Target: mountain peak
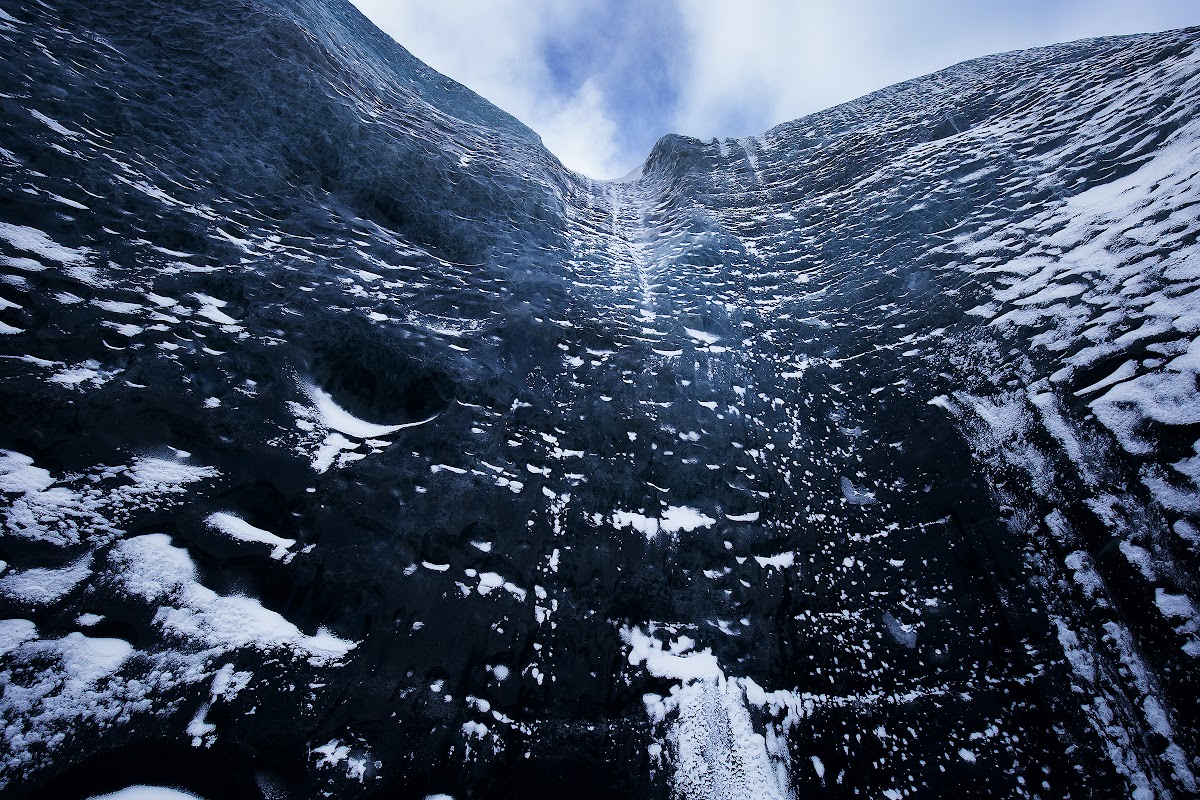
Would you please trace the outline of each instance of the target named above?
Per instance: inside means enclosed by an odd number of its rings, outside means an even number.
[[[5,797],[541,797],[794,797],[814,793],[950,796],[971,785],[1014,796],[1181,796],[1196,792],[1197,557],[1200,532],[1197,167],[1200,163],[1200,29],[1083,42],[973,60],[742,139],[665,136],[627,180],[596,182],[565,169],[525,126],[417,61],[342,1],[242,0],[223,4],[59,3],[0,12],[0,350],[0,675]]]

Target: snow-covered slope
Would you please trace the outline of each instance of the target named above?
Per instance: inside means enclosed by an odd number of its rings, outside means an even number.
[[[1199,726],[1200,396],[1197,392],[1200,31],[1097,40],[976,60],[742,140],[662,139],[636,179],[601,183],[567,172],[524,126],[416,61],[341,1],[247,0],[220,4],[30,3],[0,13],[0,278],[0,560],[0,670],[4,795],[86,797],[145,783],[207,796],[714,797],[882,796],[1183,797],[1196,792]]]

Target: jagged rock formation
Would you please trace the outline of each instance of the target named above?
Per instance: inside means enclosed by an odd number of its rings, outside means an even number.
[[[452,796],[724,797],[877,796],[1182,797],[1196,792],[1200,627],[1195,607],[1200,516],[1197,200],[1200,195],[1200,30],[1092,41],[979,59],[742,140],[662,139],[635,180],[598,183],[565,170],[519,122],[417,62],[339,0],[242,0],[220,4],[30,3],[0,13],[0,197],[0,492],[0,670],[4,795],[82,797],[142,782],[190,789],[207,797]]]

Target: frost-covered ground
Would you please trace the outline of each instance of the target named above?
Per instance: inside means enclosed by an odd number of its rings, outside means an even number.
[[[1200,563],[1200,254],[1200,32],[1090,41],[972,61],[742,140],[662,139],[635,178],[601,183],[565,171],[524,126],[409,57],[340,1],[30,4],[0,13],[0,493],[1,792],[13,797],[300,797],[345,796],[769,798],[867,796],[1185,797],[1195,793],[1200,753]]]

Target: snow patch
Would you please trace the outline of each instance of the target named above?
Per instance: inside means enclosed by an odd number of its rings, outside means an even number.
[[[671,506],[664,510],[661,517],[650,517],[640,513],[619,510],[614,512],[612,517],[613,523],[618,529],[630,527],[642,533],[649,539],[653,539],[660,531],[672,535],[682,531],[691,532],[700,528],[709,527],[716,523],[715,519],[694,508],[685,506]]]
[[[224,512],[219,512],[211,515],[206,519],[206,523],[211,527],[231,537],[240,541],[266,544],[272,547],[271,558],[287,562],[288,550],[295,544],[297,540],[284,538],[251,525],[238,517]]]
[[[356,647],[356,643],[339,638],[324,629],[311,636],[303,634],[295,625],[254,599],[239,595],[223,596],[199,583],[194,565],[186,550],[172,545],[169,537],[163,534],[147,534],[122,541],[113,548],[110,558],[116,568],[114,577],[127,594],[141,598],[159,607],[153,621],[164,633],[221,652],[247,647],[262,649],[287,649],[307,658],[312,665],[323,666],[337,662]]]
[[[204,800],[198,795],[174,788],[146,785],[135,785],[109,794],[91,796],[88,800]]]

